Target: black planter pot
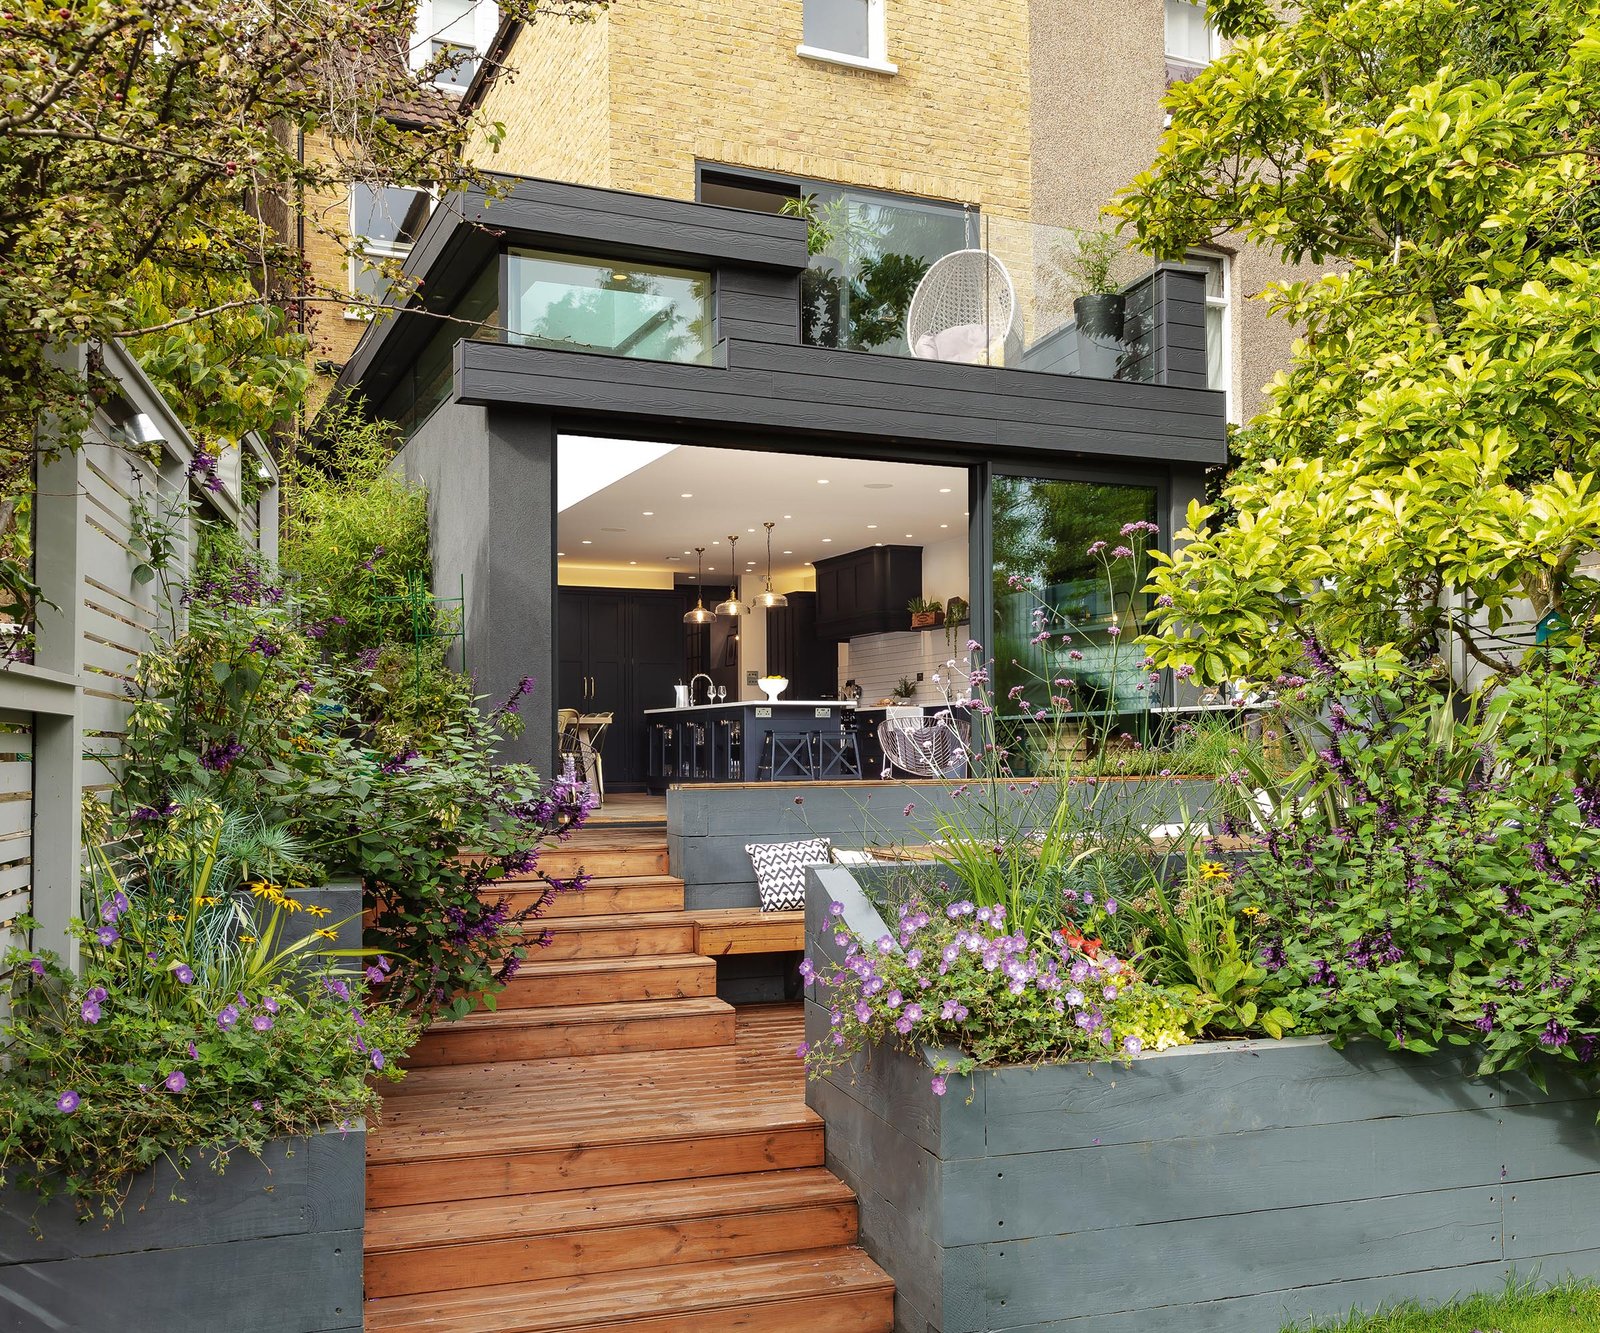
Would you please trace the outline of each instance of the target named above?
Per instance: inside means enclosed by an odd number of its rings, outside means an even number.
[[[1076,326],[1081,336],[1096,340],[1121,341],[1124,333],[1126,310],[1126,296],[1121,293],[1095,293],[1077,297],[1074,301],[1074,314]]]

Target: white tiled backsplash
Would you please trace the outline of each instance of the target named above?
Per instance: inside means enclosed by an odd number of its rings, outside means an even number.
[[[948,676],[943,664],[952,657],[960,657],[941,628],[929,631],[897,632],[858,636],[851,639],[844,654],[841,681],[853,677],[862,690],[862,702],[867,705],[889,696],[901,676],[915,681],[918,673],[923,673],[914,702],[926,704],[942,702],[941,686],[931,680],[935,672]],[[966,629],[963,624],[956,630],[964,646]]]

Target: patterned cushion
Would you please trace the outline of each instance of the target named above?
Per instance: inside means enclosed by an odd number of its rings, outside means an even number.
[[[744,847],[751,860],[757,877],[761,911],[790,911],[803,909],[805,905],[806,868],[830,864],[830,840],[824,837],[772,844],[749,844]]]

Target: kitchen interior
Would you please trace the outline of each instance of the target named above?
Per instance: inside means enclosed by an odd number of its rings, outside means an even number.
[[[563,435],[557,456],[558,694],[562,752],[604,793],[657,792],[676,782],[777,782],[961,775],[967,721],[934,678],[969,639],[968,472],[961,468]]]

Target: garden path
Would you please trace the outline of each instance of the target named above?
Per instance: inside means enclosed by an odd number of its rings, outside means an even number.
[[[731,1007],[716,998],[714,953],[792,946],[799,922],[684,911],[684,885],[669,874],[664,827],[645,820],[587,829],[542,859],[546,873],[566,877],[581,866],[595,877],[583,890],[560,896],[543,919],[554,935],[500,997],[500,1008],[431,1029],[414,1050],[407,1079],[385,1094],[383,1124],[369,1136],[365,1327],[371,1333],[530,1333],[574,1329],[650,1333],[758,1329],[773,1333],[888,1333],[893,1324],[893,1283],[857,1246],[855,1198],[823,1165],[823,1124],[804,1102],[803,1069],[794,1055],[804,1024],[798,1005]]]

